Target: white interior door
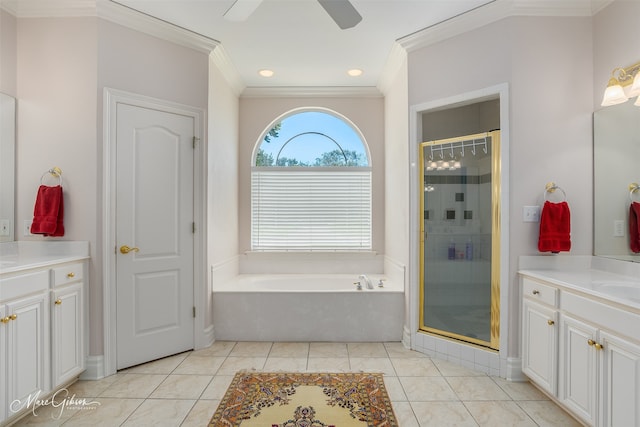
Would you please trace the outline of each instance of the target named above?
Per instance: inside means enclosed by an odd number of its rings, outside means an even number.
[[[193,171],[194,163],[193,138],[195,134],[194,118],[167,111],[119,103],[116,112],[116,255],[116,329],[117,335],[116,366],[120,369],[194,348],[194,290]]]

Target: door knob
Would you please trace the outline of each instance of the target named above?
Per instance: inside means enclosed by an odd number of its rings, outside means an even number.
[[[137,247],[133,247],[133,248],[126,245],[124,245],[120,247],[120,252],[123,254],[127,254],[130,252],[139,252],[139,248]]]

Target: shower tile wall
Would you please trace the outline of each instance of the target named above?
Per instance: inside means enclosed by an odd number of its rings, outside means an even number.
[[[435,190],[425,193],[426,208],[429,212],[425,224],[427,243],[425,247],[425,270],[428,274],[431,296],[437,296],[440,303],[448,305],[474,305],[490,303],[490,293],[486,289],[491,284],[481,278],[490,277],[491,235],[491,183],[479,181],[483,178],[477,171],[467,170],[471,178],[478,178],[478,183],[441,183],[447,181],[447,177],[439,177],[440,183],[434,182]],[[455,246],[455,259],[449,259],[449,248],[452,242]],[[472,259],[467,259],[466,246],[469,241],[472,246]],[[455,219],[447,219],[447,212],[455,211]]]

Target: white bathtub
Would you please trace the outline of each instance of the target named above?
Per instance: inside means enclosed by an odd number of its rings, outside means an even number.
[[[389,341],[401,341],[404,318],[404,285],[385,280],[382,289],[376,286],[382,275],[368,275],[375,289],[367,289],[364,283],[361,291],[353,283],[358,281],[358,275],[319,275],[283,274],[279,275],[240,275],[232,280],[212,288],[215,340],[254,341],[330,341],[336,342]]]

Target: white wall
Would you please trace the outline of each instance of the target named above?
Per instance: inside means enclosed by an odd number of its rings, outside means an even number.
[[[15,97],[16,91],[16,50],[17,46],[16,37],[16,17],[0,8],[0,92]]]
[[[402,279],[406,279],[406,268],[411,261],[409,239],[409,211],[401,207],[409,206],[409,148],[407,144],[409,138],[408,83],[407,62],[406,53],[399,60],[399,65],[385,90],[384,108],[385,138],[384,148],[385,164],[385,246],[384,251],[386,260],[398,266],[403,275]],[[410,325],[410,293],[405,291],[405,314],[404,325]],[[390,275],[395,269],[385,265],[385,274]],[[401,277],[389,277],[393,280],[400,281]]]
[[[222,280],[230,276],[235,276],[238,272],[237,256],[238,252],[238,170],[239,162],[238,157],[239,101],[237,96],[231,89],[216,66],[211,59],[210,66],[209,97],[208,176],[208,240],[208,264],[213,271],[220,270],[224,273]],[[214,277],[207,277],[207,296],[211,294]],[[212,302],[210,298],[207,302],[209,310],[209,324],[213,324]]]
[[[566,191],[572,211],[572,254],[591,254],[592,230],[591,147],[592,72],[591,18],[511,17],[409,53],[409,105],[431,102],[505,83],[509,85],[510,102],[509,193],[510,225],[508,230],[510,249],[508,271],[509,282],[500,285],[509,287],[509,299],[501,302],[502,310],[508,310],[508,327],[507,356],[519,356],[519,289],[517,283],[517,262],[519,255],[537,254],[538,223],[522,223],[522,207],[526,205],[542,205],[544,185],[553,180]],[[410,141],[410,149],[417,149],[415,141]]]
[[[371,156],[373,193],[372,208],[373,250],[384,254],[385,244],[384,226],[385,218],[384,207],[385,203],[384,108],[383,97],[315,97],[311,98],[301,97],[244,97],[240,99],[239,165],[239,250],[241,254],[251,249],[250,240],[251,221],[250,212],[250,170],[253,150],[265,131],[282,115],[297,108],[308,107],[328,108],[348,118],[362,132],[370,151]],[[355,264],[352,268],[354,272],[380,272],[383,264],[374,271],[366,270],[365,264],[357,262],[361,255],[355,255]],[[255,269],[250,264],[257,265],[261,263],[258,255],[243,258],[243,265],[255,273]],[[289,269],[297,267],[289,254],[283,254],[281,268]],[[274,266],[277,261],[270,255],[269,265]],[[340,254],[336,261],[350,257],[345,254]],[[320,261],[321,255],[311,257]]]
[[[43,172],[57,165],[63,170],[65,196],[65,240],[89,240],[91,250],[89,302],[90,355],[100,355],[103,351],[103,302],[101,237],[102,231],[102,91],[105,86],[207,109],[208,103],[208,55],[152,37],[94,17],[74,18],[19,18],[17,26],[17,97],[18,101],[17,156],[17,224],[32,218],[35,195]],[[43,240],[41,236],[23,237],[19,225],[17,240]]]

